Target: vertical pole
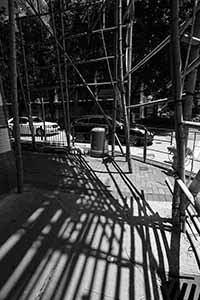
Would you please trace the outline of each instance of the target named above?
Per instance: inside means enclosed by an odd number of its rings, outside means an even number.
[[[141,82],[140,87],[140,104],[142,104],[145,102],[144,99],[144,82]],[[140,110],[140,119],[143,119],[145,116],[144,111],[145,113],[145,107],[142,105],[141,105]]]
[[[194,153],[196,145],[196,142],[197,132],[194,132],[193,147],[192,151],[193,153],[191,164],[190,170],[190,174],[188,179],[187,182],[190,183],[193,169],[194,165]]]
[[[147,150],[147,129],[145,128],[144,144],[143,155],[143,161],[146,162]]]
[[[192,109],[194,101],[194,95],[196,87],[198,68],[196,68],[186,76],[186,78],[183,77],[182,85],[184,84],[183,88],[186,92],[186,94],[184,98],[183,106],[183,110],[184,120],[191,120],[192,116]],[[193,20],[192,27],[190,35],[190,39],[192,39],[192,35],[194,35],[198,40],[200,37],[200,12],[195,10],[197,10],[197,5],[199,1],[196,0],[192,2],[194,2],[193,15]],[[191,42],[190,42],[188,46],[188,56],[186,62],[186,66],[196,59],[199,58],[200,52],[199,47],[197,46],[193,46]],[[186,144],[185,146],[187,146],[188,136],[189,132],[189,128],[185,127],[184,129]]]
[[[27,112],[28,114],[29,124],[32,140],[32,147],[34,151],[35,149],[35,139],[33,123],[32,118],[32,117],[31,98],[30,93],[29,81],[27,67],[26,56],[24,47],[24,43],[22,35],[22,30],[21,21],[19,18],[19,27],[20,35],[21,45],[23,61],[25,73],[25,77],[27,92],[27,100],[28,104],[26,104]],[[25,101],[26,103],[26,99],[25,97]]]
[[[22,156],[20,140],[19,118],[18,106],[17,85],[17,74],[16,53],[16,40],[15,31],[16,27],[15,20],[15,15],[14,0],[9,0],[8,2],[9,14],[9,23],[10,45],[10,66],[11,88],[11,94],[13,105],[14,124],[15,146],[16,163],[17,173],[17,189],[18,193],[24,192],[23,191],[23,169]]]
[[[185,147],[184,130],[182,122],[183,117],[182,110],[182,103],[181,99],[182,95],[181,90],[181,57],[180,50],[179,27],[179,23],[178,25],[179,17],[179,1],[171,0],[172,24],[171,36],[172,44],[172,75],[173,89],[175,104],[175,125],[176,137],[177,159],[177,172],[179,177],[185,182],[185,165],[184,167],[185,159]],[[177,209],[179,201],[179,196],[177,192],[173,200],[173,209]],[[181,223],[184,223],[183,218],[184,220],[184,213],[186,213],[182,210],[183,206],[180,202],[179,211],[180,219]],[[177,215],[177,211],[172,211],[172,215]]]
[[[65,12],[64,0],[61,0],[61,18],[62,36],[62,41],[64,62],[64,73],[65,85],[66,103],[66,125],[65,125],[67,129],[66,133],[67,139],[67,144],[69,148],[70,146],[70,137],[71,133],[70,116],[69,98],[68,83],[67,62],[65,54],[66,50],[65,39],[65,35],[64,18],[64,10]]]
[[[118,97],[117,92],[117,84],[115,84],[114,94],[113,111],[112,115],[113,119],[112,128],[112,157],[114,157],[115,153],[115,139],[116,125],[117,107],[117,101]],[[118,30],[115,30],[115,36],[114,40],[115,54],[114,73],[114,76],[116,83],[118,79]],[[118,21],[118,0],[116,0],[115,9],[115,23],[117,27]]]
[[[173,143],[173,130],[171,131],[170,140],[170,145],[174,144]]]
[[[106,24],[106,16],[105,11],[105,7],[103,4],[102,17],[102,22],[103,26],[101,27],[105,28]]]
[[[127,101],[127,105],[130,106],[131,104],[131,93],[132,79],[132,75],[130,71],[131,71],[132,67],[132,54],[133,36],[133,27],[134,7],[134,0],[127,0],[127,6],[129,6],[129,25],[127,29],[127,42],[128,46],[127,53],[127,70],[126,70],[128,73],[128,90]],[[130,124],[130,110],[128,110],[128,118]]]
[[[68,130],[67,117],[65,103],[64,95],[63,80],[61,65],[60,58],[60,48],[57,40],[57,36],[55,23],[54,12],[54,7],[52,2],[54,1],[50,0],[50,6],[51,10],[52,22],[53,34],[55,38],[56,54],[57,56],[58,70],[60,82],[61,96],[63,112],[64,124],[67,141],[67,143],[69,142],[68,139],[69,141],[68,136],[69,138]],[[68,145],[69,147],[69,144]]]
[[[123,113],[125,125],[125,129],[126,145],[126,159],[128,163],[129,171],[130,172],[132,172],[131,158],[130,155],[130,134],[128,117],[126,105],[125,89],[124,84],[124,80],[123,57],[123,49],[122,30],[122,0],[119,0],[119,24],[118,22],[119,30],[119,59],[120,75],[119,73],[120,81],[121,101],[122,101]]]
[[[44,138],[46,142],[46,131],[45,116],[45,112],[44,101],[43,97],[41,97],[41,101],[42,113],[43,126],[44,130]],[[41,138],[43,138],[42,135]]]

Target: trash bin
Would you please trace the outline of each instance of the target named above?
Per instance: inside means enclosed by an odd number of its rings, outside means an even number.
[[[91,134],[90,138],[91,144],[90,155],[93,157],[104,157],[107,152],[108,154],[108,141],[106,135],[107,133],[106,128],[94,128],[91,130]]]

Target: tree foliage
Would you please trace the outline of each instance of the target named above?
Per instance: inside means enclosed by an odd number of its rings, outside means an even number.
[[[92,33],[92,31],[102,28],[104,18],[106,27],[114,27],[116,22],[115,1],[91,1],[87,0],[77,1],[64,1],[64,11],[63,15],[64,25],[64,35],[66,50],[87,82],[102,81],[110,81],[106,60],[99,62],[94,62],[86,63],[87,60],[93,60],[105,56],[105,49],[103,48],[102,33]],[[18,63],[19,69],[22,75],[22,80],[25,86],[24,72],[25,73],[21,49],[22,43],[25,49],[28,73],[32,100],[42,95],[45,96],[49,95],[53,99],[53,85],[59,90],[60,78],[59,78],[56,53],[56,46],[55,39],[45,27],[37,16],[33,16],[35,11],[28,6],[26,8],[19,3],[23,11],[26,10],[25,16],[17,21],[19,31],[17,35]],[[131,8],[134,13],[133,40],[133,65],[136,65],[144,57],[148,54],[170,33],[170,14],[169,1],[152,0],[150,1],[135,1],[135,9]],[[132,91],[133,95],[137,93],[139,86],[143,81],[146,95],[150,93],[157,96],[166,96],[167,90],[166,86],[170,79],[170,52],[169,47],[165,47],[133,75]],[[40,12],[44,13],[48,11],[49,15],[43,16],[43,20],[45,24],[51,32],[55,22],[56,37],[61,46],[63,39],[61,21],[61,13],[63,9],[60,0],[53,1],[39,1],[40,5]],[[0,63],[5,87],[9,90],[8,83],[8,30],[7,21],[1,20],[0,24],[1,32],[6,32],[1,37],[1,55],[3,59]],[[115,56],[115,30],[105,31],[103,36],[105,40],[106,49],[109,56]],[[82,81],[71,64],[67,61],[68,71],[68,78],[70,86],[70,95],[73,99],[75,88],[72,86]],[[191,15],[191,3],[187,1],[183,1],[181,6],[180,23]],[[127,12],[127,1],[123,0],[123,18],[124,24],[128,24],[128,17],[130,11]],[[127,46],[126,41],[126,29],[123,29],[123,49],[124,53]],[[37,88],[49,87],[52,92],[48,93],[41,89],[36,92]],[[63,62],[63,54],[61,49],[60,54],[63,73],[64,71]],[[114,60],[109,60],[112,72],[114,68]],[[89,97],[82,89],[81,93],[83,97]]]

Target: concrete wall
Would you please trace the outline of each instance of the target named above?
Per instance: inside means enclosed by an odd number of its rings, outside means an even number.
[[[16,171],[15,158],[11,148],[11,146],[8,129],[5,113],[3,105],[2,97],[0,91],[0,194],[10,191],[12,189],[16,186]]]
[[[12,189],[16,187],[16,171],[15,160],[14,155],[12,151],[10,151],[8,152],[0,153],[0,195],[4,193],[8,192]]]

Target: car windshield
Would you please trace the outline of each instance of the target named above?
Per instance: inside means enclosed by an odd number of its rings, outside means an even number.
[[[39,122],[43,122],[41,121],[43,120],[38,117],[32,117],[33,122],[37,122],[35,123]]]
[[[88,118],[84,118],[76,120],[77,123],[88,123]]]
[[[27,124],[28,123],[28,119],[25,117],[20,117],[19,120],[19,124]]]

